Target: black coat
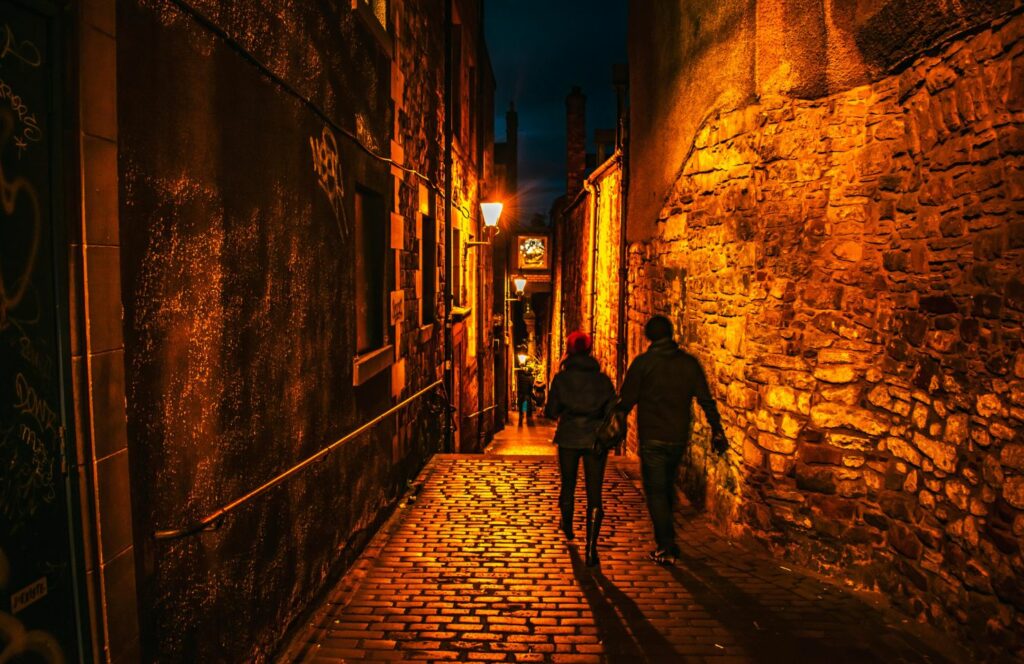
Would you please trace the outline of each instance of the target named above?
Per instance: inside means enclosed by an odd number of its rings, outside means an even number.
[[[696,399],[703,409],[713,433],[722,430],[721,420],[709,388],[705,374],[697,359],[679,348],[672,339],[663,339],[651,344],[646,352],[638,356],[629,367],[622,386],[619,408],[627,412],[636,404],[638,408],[638,436],[641,441],[654,440],[683,444],[689,440],[692,411],[692,400]]]
[[[557,445],[568,448],[586,449],[593,447],[597,428],[615,401],[615,389],[610,379],[602,372],[597,361],[588,355],[575,354],[568,357],[552,381],[544,413],[546,417],[558,420],[554,441]]]

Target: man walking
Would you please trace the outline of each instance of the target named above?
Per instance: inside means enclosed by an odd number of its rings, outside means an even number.
[[[638,433],[643,483],[648,507],[654,528],[657,548],[648,555],[659,564],[673,563],[679,555],[674,533],[672,509],[675,482],[679,465],[689,440],[692,411],[690,402],[695,398],[704,410],[712,432],[711,445],[719,455],[726,453],[728,444],[714,400],[710,392],[705,374],[697,359],[679,348],[673,338],[673,326],[665,316],[653,316],[645,326],[645,336],[651,342],[648,350],[634,359],[627,372],[621,389],[619,409],[628,413],[635,404],[638,410]]]

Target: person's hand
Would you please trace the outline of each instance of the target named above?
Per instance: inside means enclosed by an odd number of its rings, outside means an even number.
[[[711,447],[719,456],[724,456],[729,448],[729,444],[724,431],[720,430],[713,433],[711,439]]]

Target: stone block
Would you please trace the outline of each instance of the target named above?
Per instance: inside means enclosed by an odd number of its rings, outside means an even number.
[[[91,383],[88,387],[91,400],[92,428],[91,434],[94,458],[100,459],[125,449],[127,445],[127,424],[125,392],[124,350],[117,350],[88,356]]]
[[[132,527],[131,500],[129,486],[129,474],[128,451],[125,449],[96,463],[97,485],[101,539],[102,560],[112,560],[132,545]]]
[[[811,423],[816,427],[824,429],[833,428],[842,428],[851,429],[874,435],[879,435],[888,431],[890,424],[883,415],[867,410],[840,404],[824,402],[815,406],[810,411]]]
[[[901,459],[916,467],[921,466],[921,457],[917,450],[903,439],[896,437],[889,437],[884,439],[884,444],[894,457]]]
[[[796,441],[792,439],[777,436],[763,432],[759,432],[757,439],[758,445],[767,450],[778,454],[791,455],[796,451],[797,445]]]
[[[976,405],[976,412],[983,417],[989,417],[1001,414],[1003,410],[1003,405],[999,397],[995,394],[982,394],[977,398]]]
[[[951,473],[956,471],[957,461],[957,448],[950,444],[932,439],[917,433],[913,434],[913,442],[916,447],[935,464],[936,467],[942,471]]]
[[[1015,470],[1024,471],[1024,444],[1010,444],[1004,446],[1000,453],[1000,461],[1002,465]]]
[[[814,377],[825,382],[836,384],[843,384],[852,382],[856,379],[857,373],[853,366],[846,365],[819,365],[814,372]]]
[[[134,549],[130,548],[104,566],[104,576],[107,617],[112,654],[118,653],[124,648],[128,647],[138,638],[139,632],[136,592],[136,579],[134,557]]]
[[[87,134],[112,140],[117,140],[116,42],[113,37],[92,27],[84,27],[81,31],[81,41],[80,94],[82,99],[88,99],[89,103],[82,105],[81,128]]]
[[[890,544],[897,552],[906,557],[915,560],[919,558],[923,550],[923,546],[920,540],[917,536],[910,528],[903,524],[898,522],[892,522],[888,532],[888,539]]]
[[[778,385],[768,385],[763,394],[763,402],[766,407],[777,410],[805,414],[810,411],[810,394],[787,387]]]
[[[843,451],[826,445],[815,445],[806,443],[800,446],[798,457],[804,464],[820,464],[841,465],[843,461]]]
[[[1006,502],[1018,509],[1024,509],[1024,476],[1014,476],[1006,478],[1003,486],[1002,495]]]
[[[833,473],[829,468],[818,466],[812,466],[797,462],[795,475],[797,487],[802,490],[830,495],[835,494],[837,490],[836,479]]]
[[[967,415],[962,413],[956,413],[947,417],[945,421],[945,440],[958,446],[967,440],[969,430],[968,426],[969,420]]]
[[[123,347],[122,299],[120,273],[120,251],[117,247],[91,246],[86,249],[86,283],[88,310],[89,352],[107,351]]]
[[[917,502],[914,497],[895,491],[887,491],[879,499],[879,506],[883,513],[891,518],[906,522],[913,522],[915,519],[915,513],[917,510]]]

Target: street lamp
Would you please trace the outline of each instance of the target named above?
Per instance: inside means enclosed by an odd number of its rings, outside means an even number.
[[[503,209],[503,204],[499,202],[488,202],[480,204],[484,224],[484,237],[488,239],[481,241],[470,241],[465,243],[467,248],[485,245],[489,244],[489,241],[499,230],[497,225]]]
[[[490,228],[496,228],[503,210],[503,203],[499,202],[485,202],[480,204],[485,227]]]
[[[517,296],[521,296],[524,294],[525,288],[527,284],[527,278],[521,275],[517,275],[512,278],[512,281],[515,289],[515,293]]]

